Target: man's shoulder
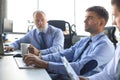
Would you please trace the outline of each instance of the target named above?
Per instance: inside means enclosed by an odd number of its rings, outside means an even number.
[[[106,46],[113,46],[114,47],[113,43],[111,42],[109,38],[108,38],[106,35],[102,37],[93,43],[97,44],[95,45],[102,44],[103,45],[104,44]]]
[[[112,43],[109,38],[105,35],[99,40],[102,41]]]
[[[33,28],[35,29],[31,29],[29,32],[31,33],[37,31],[37,28]]]
[[[26,33],[26,34],[30,34],[30,35],[38,33],[38,31],[35,27],[35,29],[33,29]]]
[[[81,37],[80,41],[81,40],[84,40],[85,41],[91,38],[89,37],[91,36],[84,36],[86,37]]]
[[[58,31],[56,32],[63,31],[61,29],[51,25],[48,25],[48,30],[55,32]]]
[[[87,41],[89,38],[89,36],[85,36],[87,37],[81,37],[79,41],[77,42],[82,43],[83,43]]]

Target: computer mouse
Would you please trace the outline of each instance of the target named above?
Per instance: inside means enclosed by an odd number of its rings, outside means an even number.
[[[22,57],[22,55],[20,54],[17,54],[13,55],[13,57]]]
[[[4,46],[10,46],[8,44],[4,44]]]

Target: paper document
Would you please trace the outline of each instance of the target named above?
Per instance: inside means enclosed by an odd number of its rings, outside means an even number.
[[[23,57],[14,57],[15,60],[17,65],[19,68],[20,69],[26,69],[35,68],[34,65],[28,66],[25,64],[22,58]]]
[[[79,78],[69,63],[65,57],[61,57],[61,59],[65,67],[66,71],[67,71],[69,76],[71,79],[72,80],[81,80]]]

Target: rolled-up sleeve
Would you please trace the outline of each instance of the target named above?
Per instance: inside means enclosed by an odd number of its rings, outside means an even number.
[[[16,51],[16,49],[20,49],[20,43],[30,43],[30,37],[29,39],[30,33],[27,33],[25,36],[11,43],[9,46],[15,49]]]
[[[64,74],[67,75],[67,72],[63,64],[61,63],[49,62],[49,64],[48,71],[54,73],[58,74],[56,73],[60,74]]]

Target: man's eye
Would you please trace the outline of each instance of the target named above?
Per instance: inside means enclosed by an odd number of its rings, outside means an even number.
[[[88,19],[93,19],[93,17],[89,17]]]

